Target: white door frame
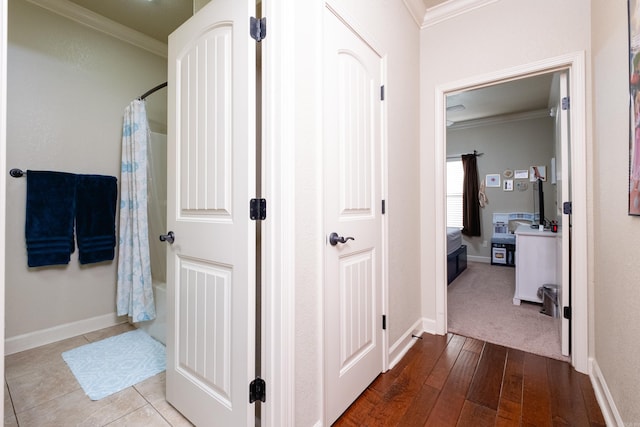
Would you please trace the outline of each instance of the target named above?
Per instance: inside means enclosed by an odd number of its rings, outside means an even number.
[[[0,175],[0,230],[5,230],[6,214],[6,176],[4,172],[7,170],[6,165],[6,131],[7,99],[7,25],[8,27],[7,8],[8,2],[5,0],[0,0],[0,171],[3,171]],[[4,379],[4,357],[5,351],[4,347],[5,339],[4,333],[5,327],[5,275],[1,273],[0,278],[0,354],[3,358],[0,362],[0,376]],[[5,244],[0,245],[0,271],[5,272]],[[4,406],[0,410],[0,419],[4,419]],[[4,386],[0,392],[0,399],[4,399]]]
[[[262,195],[267,201],[267,217],[262,226],[262,376],[267,386],[267,402],[262,404],[261,414],[263,427],[294,426],[296,394],[295,381],[295,254],[296,250],[295,221],[295,135],[296,123],[290,118],[295,116],[295,91],[291,82],[295,81],[295,26],[280,24],[284,22],[294,22],[296,8],[295,0],[262,1],[262,15],[268,18],[268,36],[261,45],[262,55],[262,92],[261,115],[262,163],[261,167]]]
[[[446,194],[446,122],[446,95],[449,93],[562,69],[567,69],[570,77],[569,91],[571,99],[570,117],[571,165],[571,185],[573,209],[572,220],[572,290],[571,301],[572,311],[571,334],[571,363],[579,372],[588,373],[588,268],[587,237],[588,233],[587,212],[587,184],[586,95],[585,54],[583,50],[564,55],[494,72],[440,85],[435,88],[435,200],[440,201],[440,208],[436,209],[433,230],[435,238],[435,254],[446,254],[446,206],[444,202]],[[447,299],[446,260],[444,256],[437,256],[435,268],[436,314],[436,334],[447,334]]]

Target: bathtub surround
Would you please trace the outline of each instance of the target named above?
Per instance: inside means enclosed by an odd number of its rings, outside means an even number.
[[[119,246],[117,292],[117,312],[119,316],[126,315],[134,322],[153,320],[156,316],[153,296],[149,246],[149,225],[147,208],[148,196],[147,174],[148,170],[148,148],[150,133],[146,112],[145,101],[136,99],[125,108],[122,141]]]
[[[167,167],[167,135],[151,131],[148,149],[149,171],[148,177],[149,181],[148,201],[149,243],[154,298],[156,313],[155,319],[138,323],[136,327],[143,329],[153,337],[162,343],[166,344],[166,300],[167,296],[166,285],[166,261],[167,243],[160,241],[158,236],[166,233],[167,193],[166,171]]]

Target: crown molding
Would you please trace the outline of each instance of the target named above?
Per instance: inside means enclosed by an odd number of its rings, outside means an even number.
[[[167,58],[167,44],[161,42],[146,35],[89,10],[67,0],[27,0],[29,2],[69,19],[98,31],[145,50],[164,58]]]
[[[422,0],[402,0],[414,20],[417,26],[421,27],[423,23],[425,17],[425,13],[427,9],[424,4]]]
[[[454,130],[465,129],[474,127],[491,125],[496,124],[500,124],[517,121],[537,119],[539,118],[550,117],[549,110],[547,109],[540,109],[527,112],[507,114],[500,115],[477,119],[456,122],[450,126],[447,127],[447,130]]]
[[[497,2],[499,0],[449,0],[444,3],[438,5],[431,8],[427,9],[423,16],[421,24],[421,29],[429,27],[462,14],[487,5]]]

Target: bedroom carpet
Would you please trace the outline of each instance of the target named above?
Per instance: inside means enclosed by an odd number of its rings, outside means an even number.
[[[449,332],[564,361],[570,360],[561,354],[560,339],[556,319],[539,313],[541,305],[523,302],[520,306],[513,305],[512,301],[515,287],[515,268],[495,266],[485,263],[469,262],[466,270],[448,286],[448,328]]]

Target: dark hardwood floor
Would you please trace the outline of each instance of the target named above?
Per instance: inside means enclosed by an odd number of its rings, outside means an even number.
[[[336,422],[334,426],[572,426],[606,426],[598,405],[588,376],[577,372],[567,363],[457,335],[437,336],[424,334],[394,368],[378,377]]]

